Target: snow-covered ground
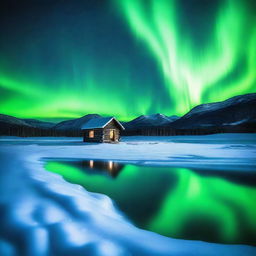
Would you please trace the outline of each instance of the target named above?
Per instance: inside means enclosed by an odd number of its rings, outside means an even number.
[[[209,243],[198,241],[189,241],[169,238],[147,231],[139,229],[129,223],[113,205],[111,199],[103,195],[88,192],[80,186],[68,183],[61,176],[45,171],[43,166],[45,158],[105,159],[143,164],[202,168],[200,169],[242,170],[256,173],[256,134],[221,134],[219,135],[196,136],[156,137],[128,137],[118,144],[84,144],[80,138],[26,138],[4,137],[0,138],[0,161],[1,165],[0,178],[0,210],[1,214],[0,223],[0,255],[98,255],[102,256],[129,255],[239,255],[256,255],[256,248],[244,245],[225,245]]]

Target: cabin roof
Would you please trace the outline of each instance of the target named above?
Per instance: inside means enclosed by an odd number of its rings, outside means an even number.
[[[125,129],[121,123],[114,117],[102,117],[98,118],[95,118],[91,119],[88,121],[83,125],[82,125],[81,129],[90,129],[99,128],[103,128],[109,123],[113,120],[115,120],[119,127],[123,130]]]

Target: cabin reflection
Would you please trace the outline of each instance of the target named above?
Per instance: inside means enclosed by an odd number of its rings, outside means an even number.
[[[89,160],[86,160],[79,162],[79,166],[81,169],[85,169],[87,170],[89,169],[97,171],[103,171],[107,172],[113,177],[117,177],[117,176],[122,169],[123,169],[124,165],[117,162],[111,161],[101,161]]]

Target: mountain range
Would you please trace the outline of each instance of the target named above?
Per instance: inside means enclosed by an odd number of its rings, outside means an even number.
[[[123,122],[124,127],[127,129],[135,129],[149,127],[155,127],[162,126],[170,124],[179,119],[179,117],[177,116],[170,116],[170,117],[157,113],[159,114],[147,115],[142,115],[128,122]]]
[[[64,121],[61,122],[56,124],[54,127],[54,129],[61,131],[74,130],[80,130],[83,124],[84,124],[88,121],[94,118],[98,118],[101,117],[100,115],[96,114],[89,114],[80,118]]]
[[[171,124],[171,127],[178,129],[195,129],[202,128],[219,127],[236,126],[240,126],[256,124],[256,93],[251,93],[253,94],[249,94],[238,96],[236,96],[224,101],[220,102],[204,104],[199,105],[195,107],[182,117]]]
[[[173,130],[177,131],[182,130],[191,130],[200,129],[206,131],[214,131],[214,129],[217,131],[231,131],[241,129],[242,132],[256,132],[256,93],[249,94],[236,96],[224,101],[220,102],[204,104],[199,105],[191,109],[188,113],[181,117],[175,116],[171,116],[169,117],[162,114],[142,115],[128,122],[121,122],[126,129],[126,132],[133,131],[152,129],[156,129]],[[74,136],[78,135],[77,131],[81,132],[82,125],[93,118],[98,118],[102,116],[95,114],[89,114],[77,119],[68,120],[57,123],[45,122],[34,119],[22,119],[11,116],[0,114],[0,135],[24,135],[24,133],[16,133],[21,129],[26,129],[27,136],[39,135],[43,134],[46,136],[56,136],[61,135]],[[30,135],[31,131],[33,131],[33,135]]]
[[[12,116],[1,114],[0,115],[0,123],[1,127],[6,126],[11,126],[9,127],[16,126],[23,126],[27,127],[36,128],[48,129],[52,128],[57,124],[50,122],[46,122],[35,119],[25,119],[17,118]]]

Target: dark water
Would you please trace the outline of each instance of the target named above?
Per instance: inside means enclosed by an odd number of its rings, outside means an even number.
[[[92,160],[78,161],[48,161],[45,168],[49,171],[59,173],[69,182],[82,185],[89,191],[106,194],[116,202],[117,206],[136,226],[156,232],[169,237],[187,239],[192,239],[223,243],[236,243],[256,245],[256,176],[247,173],[212,171],[201,171],[183,168],[139,166],[130,164],[126,165],[111,161],[96,161]]]

